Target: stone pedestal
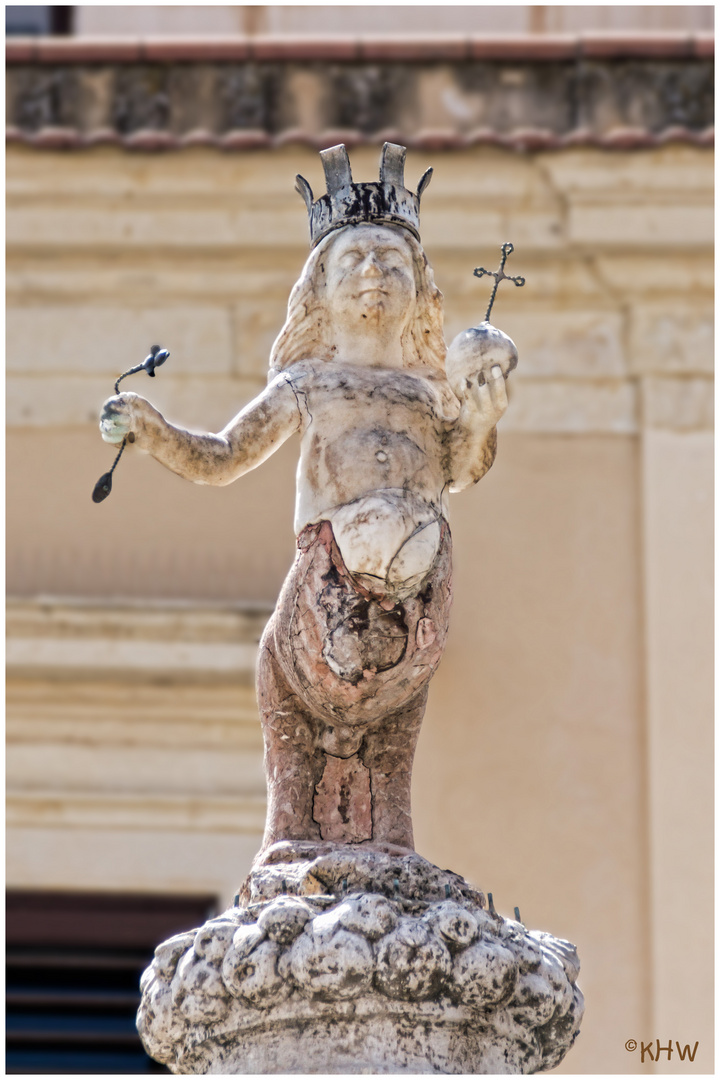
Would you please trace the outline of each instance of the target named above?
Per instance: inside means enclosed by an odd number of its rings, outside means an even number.
[[[269,848],[242,888],[237,905],[202,926],[161,944],[143,977],[138,1026],[148,1053],[176,1073],[437,1073],[524,1074],[551,1069],[561,1061],[578,1033],[584,1002],[576,983],[579,966],[574,946],[488,911],[484,896],[461,878],[401,849],[368,850],[311,843],[285,843]]]

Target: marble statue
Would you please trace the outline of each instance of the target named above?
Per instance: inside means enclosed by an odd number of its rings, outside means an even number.
[[[314,230],[314,248],[291,295],[286,323],[272,349],[268,387],[218,434],[193,434],[171,424],[139,394],[123,393],[106,401],[100,422],[103,439],[116,444],[132,432],[136,446],[184,478],[199,484],[226,485],[258,466],[291,435],[301,437],[295,517],[298,553],[261,644],[258,689],[265,741],[269,802],[264,848],[281,839],[393,844],[413,850],[410,804],[411,766],[430,679],[440,660],[447,635],[451,587],[448,494],[475,484],[491,466],[496,453],[496,425],[507,406],[505,380],[518,355],[511,340],[488,324],[458,339],[447,353],[443,337],[442,298],[417,236],[417,202],[402,186],[403,148],[386,147],[375,192],[385,199],[378,213],[354,214],[342,202],[345,191],[353,191],[344,146],[323,152],[336,219]]]
[[[448,349],[444,343],[442,298],[419,240],[419,203],[432,169],[413,193],[404,186],[404,147],[384,144],[378,183],[354,183],[344,145],[321,152],[329,192],[315,201],[306,179],[296,179],[309,213],[312,250],[289,301],[287,319],[271,351],[268,386],[217,434],[191,433],[168,422],[143,396],[122,392],[104,403],[101,436],[112,444],[134,435],[134,445],[179,475],[198,484],[226,485],[259,466],[293,434],[301,436],[295,514],[297,554],[260,644],[257,685],[265,748],[269,808],[262,848],[229,916],[166,949],[148,972],[139,1027],[152,1051],[177,1071],[356,1071],[358,1057],[347,1057],[348,1031],[308,1070],[303,1055],[276,1045],[289,1011],[310,1001],[337,1002],[363,997],[425,1002],[447,995],[484,1007],[514,1000],[524,954],[531,979],[519,1010],[531,1008],[535,988],[544,1002],[528,1031],[571,1013],[562,1041],[563,1052],[579,1024],[573,946],[528,943],[518,923],[490,947],[487,929],[499,916],[486,914],[483,895],[414,854],[410,799],[412,763],[431,678],[445,649],[452,590],[448,496],[477,483],[492,465],[496,452],[496,426],[507,407],[506,379],[518,361],[514,342],[487,322],[460,334]],[[494,1040],[489,1058],[477,1050],[477,1022],[464,1018],[474,1049],[452,1060],[439,1048],[432,1071],[528,1071],[556,1064],[558,1045],[527,1051],[503,1057]],[[230,1031],[244,1030],[241,1052],[225,1035],[212,1036],[205,1058],[188,1034],[188,1024],[229,1020],[233,998],[263,1016],[263,1030],[233,1015]],[[374,1071],[426,1071],[427,1054],[391,1052],[382,1043]],[[543,963],[551,975],[549,991],[536,974]],[[261,1010],[284,1008],[282,1023]],[[255,1031],[253,1055],[246,1038]]]

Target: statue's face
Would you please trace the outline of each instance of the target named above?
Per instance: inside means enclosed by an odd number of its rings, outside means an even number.
[[[339,231],[325,257],[326,301],[334,318],[348,320],[354,324],[387,322],[399,324],[399,330],[403,329],[413,312],[416,292],[412,253],[400,229],[376,225],[349,226]]]

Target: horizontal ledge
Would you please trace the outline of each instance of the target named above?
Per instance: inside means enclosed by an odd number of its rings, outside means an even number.
[[[143,831],[165,831],[227,833],[235,835],[262,835],[265,822],[266,800],[264,796],[228,797],[193,794],[186,796],[151,796],[129,794],[83,794],[61,791],[9,791],[7,798],[6,825],[10,828],[84,828],[93,830],[124,829]]]
[[[656,148],[673,143],[682,143],[702,147],[714,147],[714,127],[697,130],[677,125],[655,132],[639,127],[617,127],[604,132],[581,128],[560,134],[542,128],[520,128],[506,133],[485,127],[464,134],[453,129],[422,130],[413,135],[394,130],[367,134],[356,129],[320,132],[292,129],[273,135],[260,129],[238,129],[219,134],[206,130],[197,130],[178,135],[162,130],[140,130],[125,135],[111,129],[99,129],[87,132],[67,127],[46,127],[31,132],[11,125],[6,128],[6,143],[41,150],[63,151],[113,147],[131,151],[150,153],[206,148],[230,152],[246,152],[256,150],[271,150],[290,145],[308,147],[319,151],[343,142],[347,147],[381,145],[386,141],[399,142],[412,150],[455,151],[481,146],[493,146],[519,152],[539,152],[585,147],[620,151]]]
[[[106,673],[136,672],[143,675],[187,675],[208,673],[229,676],[253,675],[258,647],[253,644],[167,642],[121,640],[100,637],[56,638],[32,636],[28,637],[8,637],[6,644],[6,662],[8,673],[50,671],[57,669]]]
[[[570,61],[586,58],[609,59],[640,59],[705,58],[714,55],[714,35],[710,33],[665,32],[633,32],[610,33],[493,35],[489,34],[383,35],[291,36],[153,37],[20,37],[6,41],[7,64],[107,64],[195,62],[347,62],[378,61],[401,63],[476,60],[502,60],[536,62]]]
[[[64,680],[95,680],[118,679],[146,682],[160,679],[184,683],[208,681],[252,685],[259,639],[272,606],[254,606],[245,611],[204,605],[152,604],[75,603],[51,598],[24,601],[11,598],[7,601],[6,662],[8,675],[13,678]]]

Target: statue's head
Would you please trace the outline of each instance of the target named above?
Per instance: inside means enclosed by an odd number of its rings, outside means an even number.
[[[386,143],[381,156],[380,183],[353,184],[345,146],[335,147],[322,153],[329,193],[313,203],[311,188],[301,176],[296,182],[308,208],[313,249],[290,296],[286,323],[274,344],[270,360],[270,377],[302,359],[334,360],[336,355],[333,327],[339,320],[357,322],[358,333],[381,321],[394,324],[401,338],[404,367],[422,367],[444,376],[444,353],[442,295],[434,283],[432,271],[419,241],[418,222],[420,195],[429,181],[432,170],[426,171],[414,195],[403,186],[405,148]]]

